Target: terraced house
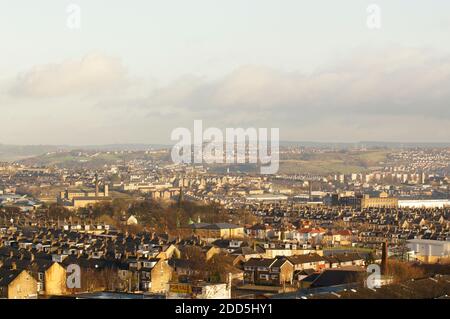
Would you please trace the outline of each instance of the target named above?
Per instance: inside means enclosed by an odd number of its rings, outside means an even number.
[[[0,298],[15,299],[33,299],[37,298],[37,282],[29,272],[25,270],[9,269],[2,267],[0,269]]]
[[[266,259],[265,258],[259,259],[253,258],[243,264],[244,272],[244,282],[257,285],[267,285],[280,286],[286,283],[292,284],[293,280],[294,265],[286,257],[278,257],[280,258]]]
[[[218,239],[223,239],[244,238],[244,227],[242,226],[232,224],[228,223],[217,223],[213,224],[201,223],[191,224],[188,228],[192,229],[193,233],[194,233],[201,238],[211,242]]]

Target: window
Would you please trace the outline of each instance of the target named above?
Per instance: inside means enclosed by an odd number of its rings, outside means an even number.
[[[38,277],[39,281],[43,281],[44,279],[44,273],[38,273]]]
[[[265,274],[261,274],[260,277],[260,279],[268,280],[269,279],[269,275]]]

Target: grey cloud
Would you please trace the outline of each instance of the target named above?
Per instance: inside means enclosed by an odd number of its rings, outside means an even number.
[[[212,80],[193,76],[185,77],[166,86],[155,89],[149,94],[138,98],[118,100],[107,104],[136,109],[150,122],[164,122],[168,128],[181,125],[189,127],[194,119],[203,119],[208,126],[225,127],[279,127],[282,135],[289,139],[352,140],[401,140],[408,141],[421,140],[440,141],[450,139],[450,60],[450,55],[440,55],[427,50],[396,48],[391,50],[360,52],[310,74],[298,72],[287,72],[261,66],[245,66],[237,69],[222,78]]]
[[[61,63],[37,66],[19,75],[14,82],[10,91],[11,95],[15,97],[29,97],[33,98],[50,97],[58,97],[76,95],[97,95],[104,92],[120,89],[126,85],[126,69],[119,59],[102,54],[96,53],[91,53],[79,60],[68,60]]]
[[[242,67],[220,79],[211,81],[199,78],[185,78],[164,88],[156,90],[139,105],[151,109],[169,108],[177,109],[184,114],[189,111],[193,116],[200,115],[207,117],[221,116],[223,120],[248,116],[258,117],[258,115],[270,116],[272,120],[292,120],[296,118],[333,117],[346,113],[350,116],[355,115],[420,115],[437,118],[450,117],[449,109],[450,93],[450,56],[439,56],[423,50],[398,48],[390,51],[368,52],[353,56],[334,67],[330,67],[308,75],[297,72],[284,72],[264,67],[254,66]]]

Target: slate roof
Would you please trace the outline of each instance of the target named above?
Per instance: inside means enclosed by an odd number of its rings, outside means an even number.
[[[192,224],[188,226],[189,228],[196,229],[232,229],[241,228],[243,227],[238,225],[227,223],[218,223],[212,224],[202,223],[198,223],[196,224]]]
[[[6,287],[24,270],[13,270],[12,270],[4,267],[0,268],[0,287]]]
[[[365,273],[364,271],[355,270],[337,269],[326,269],[312,282],[311,286],[312,288],[319,287],[325,287],[334,286],[359,282],[362,278]]]
[[[313,253],[311,254],[297,255],[288,257],[288,258],[294,265],[297,264],[303,264],[307,263],[324,261],[326,260],[325,258],[317,254]]]

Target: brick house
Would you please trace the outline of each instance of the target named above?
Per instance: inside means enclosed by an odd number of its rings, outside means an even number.
[[[271,259],[260,258],[262,259],[252,258],[243,264],[244,272],[244,281],[247,283],[259,285],[269,285],[278,286],[287,283],[291,284],[293,280],[294,265],[285,257],[278,257]]]

